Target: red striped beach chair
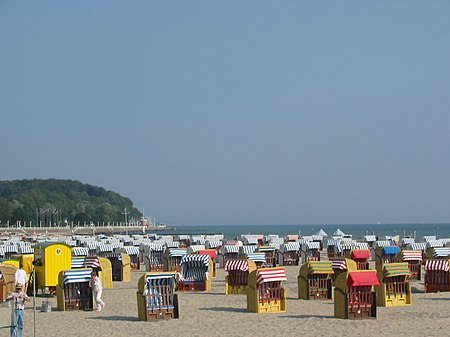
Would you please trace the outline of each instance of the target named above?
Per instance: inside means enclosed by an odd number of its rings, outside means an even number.
[[[249,274],[249,278],[247,292],[247,308],[248,312],[263,313],[286,312],[286,297],[284,288],[282,286],[282,281],[287,280],[284,268],[282,267],[277,267],[273,268],[266,268],[254,270]]]
[[[450,283],[449,264],[449,260],[425,260],[425,292],[445,292],[450,291]]]

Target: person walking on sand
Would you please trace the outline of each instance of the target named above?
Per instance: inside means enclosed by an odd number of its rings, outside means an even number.
[[[98,277],[97,270],[94,270],[92,273],[91,285],[97,309],[95,310],[98,312],[105,308],[105,304],[102,300],[101,297],[103,288],[102,285],[100,278]]]
[[[30,299],[23,290],[24,285],[18,282],[15,286],[16,290],[12,292],[6,297],[5,301],[13,300],[12,310],[11,315],[11,327],[10,329],[11,337],[22,337],[23,335],[24,312],[25,306],[25,301],[30,301]]]

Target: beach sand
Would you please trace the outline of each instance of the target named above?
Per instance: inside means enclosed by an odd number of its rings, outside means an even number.
[[[104,289],[102,297],[107,306],[102,312],[86,311],[70,311],[64,312],[56,310],[56,296],[50,299],[53,308],[52,312],[39,312],[43,297],[36,297],[37,310],[35,318],[36,336],[158,336],[252,336],[256,335],[273,336],[389,336],[393,335],[408,336],[440,336],[449,335],[450,319],[450,293],[423,293],[423,281],[412,281],[413,304],[409,306],[388,308],[378,307],[376,319],[356,321],[334,318],[334,305],[332,300],[307,301],[297,299],[297,284],[298,266],[285,266],[288,279],[284,284],[287,294],[287,311],[283,313],[259,314],[246,312],[246,295],[225,295],[225,270],[217,269],[217,277],[213,279],[211,292],[179,292],[180,318],[146,322],[138,320],[136,295],[138,278],[144,273],[139,271],[132,271],[132,283],[114,282],[114,289]],[[25,315],[25,325],[24,336],[33,336],[33,302],[27,304]],[[9,325],[9,308],[4,303],[0,307],[0,326]],[[1,328],[0,336],[9,336],[9,329]]]

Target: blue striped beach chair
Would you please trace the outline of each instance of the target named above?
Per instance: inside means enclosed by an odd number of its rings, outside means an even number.
[[[193,254],[191,255],[183,255],[181,262],[181,271],[178,275],[177,290],[182,291],[211,291],[211,278],[209,275],[212,270],[212,261],[209,255],[201,255]]]
[[[57,303],[58,310],[64,311],[85,310],[93,310],[93,296],[90,284],[92,269],[90,268],[86,268],[84,269],[78,269],[64,270],[59,273],[58,280],[59,278],[58,286],[56,287]]]
[[[143,275],[138,282],[137,300],[138,310],[138,316],[139,320],[147,321],[149,320],[173,318],[179,318],[178,298],[175,292],[176,277],[176,272],[151,272]]]

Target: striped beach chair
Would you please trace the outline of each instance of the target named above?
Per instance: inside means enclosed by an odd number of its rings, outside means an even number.
[[[187,249],[185,248],[175,248],[167,247],[163,256],[164,271],[175,271],[180,272],[181,270],[181,263],[182,259],[187,253]]]
[[[249,278],[247,292],[247,309],[249,312],[262,313],[267,313],[286,312],[286,296],[284,288],[282,286],[282,282],[287,280],[284,267],[275,267],[273,268],[266,268],[254,270],[249,274]]]
[[[445,292],[450,291],[450,281],[449,264],[449,260],[445,259],[435,259],[431,260],[425,260],[425,292]]]
[[[181,270],[178,275],[177,286],[177,290],[182,291],[211,291],[211,279],[209,275],[212,269],[212,261],[209,255],[203,255],[193,254],[191,255],[183,255],[181,262]]]
[[[301,246],[301,256],[303,263],[307,263],[311,261],[320,261],[320,251],[321,245],[320,247],[320,242],[311,241],[309,242],[303,243]]]
[[[145,245],[144,249],[143,258],[145,264],[146,270],[150,272],[153,271],[164,271],[164,248],[162,244],[156,243],[150,243]]]
[[[409,280],[410,274],[408,263],[404,262],[394,263],[385,264],[382,270],[377,272],[378,279],[381,285],[374,286],[377,294],[377,305],[386,307],[407,305],[411,304],[411,289]]]
[[[138,316],[139,320],[145,321],[161,319],[179,318],[178,298],[175,292],[175,286],[176,282],[175,278],[176,274],[175,272],[151,272],[143,275],[138,282],[137,300],[138,310]]]
[[[314,299],[332,299],[332,280],[333,270],[331,261],[312,261],[302,265],[299,271],[298,280],[298,298],[307,300]]]
[[[57,287],[56,287],[57,303],[58,310],[64,311],[85,310],[93,310],[93,295],[90,284],[92,269],[87,268],[85,269],[78,269],[64,270],[59,273],[59,281]]]
[[[398,262],[404,262],[408,263],[408,267],[411,274],[410,278],[412,279],[421,280],[422,271],[423,253],[421,250],[407,250],[405,249],[400,252],[402,253],[398,255]]]
[[[228,260],[225,266],[225,270],[228,274],[225,278],[225,292],[227,295],[232,294],[246,294],[247,290],[248,280],[249,273],[257,269],[255,262],[251,260],[245,259],[240,259],[238,260]]]
[[[140,270],[140,262],[139,253],[140,255],[139,247],[135,246],[124,246],[124,247],[117,249],[116,250],[117,253],[123,253],[127,254],[130,258],[130,269],[133,270]]]
[[[280,248],[280,256],[279,260],[280,260],[282,265],[299,265],[300,253],[299,255],[300,245],[298,242],[287,242],[283,244],[282,244]]]
[[[348,271],[340,274],[335,280],[334,297],[334,315],[336,318],[349,319],[363,319],[376,318],[377,309],[376,294],[372,287],[379,285],[377,275],[375,270],[358,270],[356,271]]]

